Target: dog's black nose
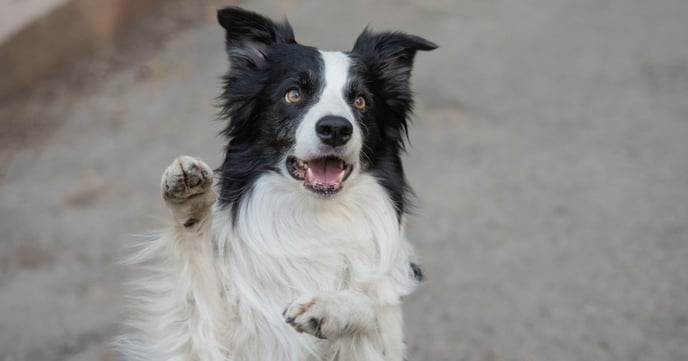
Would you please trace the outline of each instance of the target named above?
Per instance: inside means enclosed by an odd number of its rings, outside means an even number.
[[[352,124],[346,118],[335,116],[325,116],[316,123],[316,131],[320,139],[325,143],[334,147],[345,144],[351,137],[353,130]]]

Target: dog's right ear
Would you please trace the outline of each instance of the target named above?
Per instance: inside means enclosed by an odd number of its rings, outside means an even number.
[[[232,67],[237,68],[258,68],[265,64],[266,58],[272,46],[279,43],[287,44],[295,42],[292,28],[288,22],[277,24],[267,18],[255,13],[236,7],[227,7],[217,11],[218,22],[226,30],[226,48]]]

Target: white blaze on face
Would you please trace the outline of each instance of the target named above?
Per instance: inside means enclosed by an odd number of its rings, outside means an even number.
[[[341,155],[349,164],[358,161],[358,154],[362,146],[362,140],[361,131],[355,119],[351,105],[346,98],[346,91],[351,60],[347,55],[341,52],[332,52],[320,51],[324,65],[322,79],[324,86],[317,102],[308,110],[296,131],[296,141],[294,154],[297,158],[306,160],[320,156],[329,148],[322,143],[316,132],[316,122],[326,116],[338,116],[347,119],[353,126],[352,138],[343,146],[344,151]]]

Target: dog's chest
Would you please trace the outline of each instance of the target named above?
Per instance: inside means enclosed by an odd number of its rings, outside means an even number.
[[[227,215],[219,212],[216,224],[219,249],[225,259],[227,281],[235,287],[239,298],[247,302],[272,303],[281,310],[292,299],[308,292],[329,291],[346,288],[362,283],[384,264],[385,255],[393,248],[398,247],[400,234],[399,225],[394,208],[385,191],[371,177],[361,176],[341,193],[330,199],[320,199],[304,192],[294,192],[293,188],[285,187],[281,176],[261,178],[243,204],[233,225],[226,223]]]
[[[319,199],[308,194],[296,193],[292,190],[283,192],[268,181],[265,185],[259,183],[249,199],[239,213],[238,220],[228,242],[228,255],[238,277],[246,277],[256,282],[252,288],[275,294],[282,288],[287,292],[282,297],[298,296],[299,292],[331,291],[350,287],[352,283],[360,282],[380,265],[380,251],[398,238],[399,232],[394,210],[386,195],[376,183],[360,183],[333,199]]]
[[[367,272],[366,268],[376,267],[381,259],[380,250],[398,242],[400,229],[394,208],[387,194],[372,177],[362,175],[339,194],[329,199],[319,198],[305,192],[295,192],[291,186],[285,186],[283,178],[275,175],[265,177],[259,181],[240,209],[232,231],[226,233],[230,255],[239,264],[245,266],[257,279],[274,280],[272,286],[279,281],[295,283],[312,283],[314,287],[321,288],[333,282],[338,283],[346,281],[347,276],[356,277],[359,272]],[[330,284],[328,288],[342,286],[341,284]]]
[[[297,297],[352,288],[365,289],[368,282],[384,271],[389,265],[388,255],[399,247],[400,233],[395,211],[387,195],[375,181],[362,176],[357,183],[349,184],[349,189],[332,199],[323,199],[281,188],[281,180],[264,179],[258,182],[250,197],[240,210],[235,225],[224,224],[220,218],[216,234],[222,261],[224,283],[235,315],[240,315],[242,327],[246,332],[244,344],[265,345],[287,337],[289,345],[296,347],[290,351],[298,352],[310,338],[300,337],[284,321],[281,315],[285,307]]]

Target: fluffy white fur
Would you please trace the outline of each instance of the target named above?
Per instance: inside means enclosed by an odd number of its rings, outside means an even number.
[[[117,342],[127,361],[301,361],[332,360],[401,361],[404,357],[400,300],[417,285],[409,267],[413,257],[392,203],[383,188],[370,176],[363,173],[352,175],[339,194],[324,200],[290,181],[281,174],[271,173],[261,176],[243,202],[234,225],[229,210],[211,206],[215,194],[207,179],[213,174],[203,162],[189,157],[180,157],[163,175],[162,186],[166,201],[173,214],[173,224],[157,238],[144,244],[127,262],[137,267],[139,278],[127,285],[130,295],[127,319],[131,330]]]

